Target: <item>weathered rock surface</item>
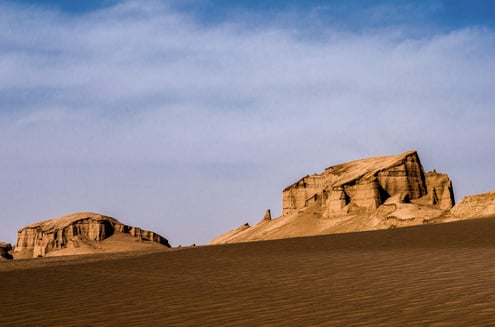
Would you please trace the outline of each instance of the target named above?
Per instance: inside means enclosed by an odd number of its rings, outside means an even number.
[[[267,209],[262,219],[262,221],[271,221],[272,217],[271,216],[271,210],[269,209]]]
[[[211,244],[271,239],[389,228],[425,223],[444,216],[454,204],[452,184],[448,176],[434,171],[425,173],[416,150],[397,155],[374,157],[354,161],[329,167],[320,174],[308,175],[283,190],[282,199],[282,215],[275,219],[265,219],[253,226],[235,230],[219,236]]]
[[[85,212],[76,213],[53,219],[38,222],[21,228],[18,232],[16,245],[14,251],[14,258],[34,257],[101,252],[111,252],[124,251],[142,248],[138,243],[149,243],[158,244],[162,247],[170,247],[168,241],[156,233],[123,224],[114,218],[94,213]]]
[[[466,196],[453,207],[450,212],[451,216],[455,218],[462,218],[479,217],[490,216],[495,215],[495,190],[485,193]]]
[[[12,249],[12,248],[11,244],[0,242],[0,260],[5,259],[11,259],[13,258],[10,252]]]

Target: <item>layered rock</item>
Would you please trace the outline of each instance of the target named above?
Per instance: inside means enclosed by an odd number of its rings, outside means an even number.
[[[495,215],[495,190],[485,193],[466,196],[461,199],[450,211],[451,217],[460,219],[474,217],[480,217],[491,216]]]
[[[262,220],[259,224],[236,232],[229,237],[222,236],[212,241],[212,243],[220,243],[257,240],[376,229],[389,228],[424,223],[442,216],[454,205],[453,185],[447,175],[435,171],[425,172],[416,151],[409,151],[400,155],[373,157],[328,167],[321,173],[306,176],[284,189],[282,195],[282,216],[272,220]]]
[[[127,235],[133,237],[128,240],[147,242],[152,242],[166,247],[170,247],[168,241],[161,236],[153,232],[130,226],[123,224],[114,218],[95,213],[85,212],[83,213],[76,213],[53,219],[43,221],[26,226],[22,228],[18,231],[17,240],[14,252],[14,257],[41,257],[49,255],[56,255],[56,252],[66,249],[74,249],[81,248],[86,249],[78,253],[91,253],[91,249],[96,251],[103,248],[97,244],[117,234]],[[79,252],[77,251],[67,251],[63,253],[72,254]],[[118,244],[113,248],[118,252]],[[128,246],[124,246],[127,250]]]
[[[328,168],[321,174],[307,176],[283,190],[283,208],[282,215],[288,215],[316,201],[319,197],[323,197],[329,216],[342,213],[345,207],[351,204],[368,209],[375,209],[382,204],[390,197],[397,194],[402,194],[404,200],[433,205],[446,210],[453,206],[453,195],[451,182],[446,174],[439,174],[434,171],[425,174],[416,151],[410,151],[400,155],[368,158],[334,166]]]
[[[12,248],[11,244],[0,242],[0,259],[12,259],[12,254],[11,256],[10,252],[12,249]]]

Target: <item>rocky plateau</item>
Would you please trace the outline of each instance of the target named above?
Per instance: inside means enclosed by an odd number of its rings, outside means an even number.
[[[81,212],[68,215],[31,224],[22,228],[18,231],[16,244],[13,253],[14,259],[23,258],[52,256],[109,252],[129,251],[156,248],[170,247],[169,242],[163,237],[153,232],[126,225],[111,217],[89,212]]]
[[[282,191],[282,215],[271,220],[270,210],[263,217],[260,222],[253,226],[247,224],[219,236],[210,242],[210,244],[230,243],[349,232],[384,229],[422,224],[443,222],[462,219],[475,216],[485,216],[495,213],[495,191],[479,195],[465,197],[456,205],[451,181],[447,174],[434,171],[425,172],[417,152],[413,150],[399,155],[372,157],[327,167],[322,173],[305,176]]]

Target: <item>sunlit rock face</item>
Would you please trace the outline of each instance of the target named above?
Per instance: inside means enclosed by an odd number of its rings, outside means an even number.
[[[446,174],[439,174],[434,171],[425,174],[416,151],[410,151],[401,155],[376,157],[364,159],[329,167],[322,173],[305,177],[283,190],[283,208],[282,215],[290,214],[321,198],[326,209],[326,216],[338,215],[346,212],[349,206],[355,206],[367,209],[376,209],[392,196],[400,194],[403,200],[431,205],[444,209],[450,209],[453,204],[453,194],[451,181]]]
[[[25,257],[41,257],[53,254],[64,249],[78,249],[83,248],[87,250],[83,253],[91,252],[92,247],[96,252],[100,247],[96,244],[112,236],[119,234],[125,234],[133,237],[128,240],[155,242],[164,246],[170,247],[168,241],[161,236],[153,232],[130,226],[123,224],[114,218],[94,213],[85,212],[83,213],[76,213],[53,219],[38,222],[21,228],[18,232],[16,245],[14,251],[14,256]],[[115,245],[116,251],[119,245]],[[68,254],[73,254],[67,251]]]
[[[457,218],[480,217],[491,216],[495,215],[495,190],[485,193],[466,196],[454,206],[450,212],[453,218]]]
[[[322,173],[305,176],[282,191],[282,215],[275,219],[262,221],[256,225],[219,236],[211,243],[222,243],[302,236],[398,227],[428,222],[442,218],[454,204],[454,197],[452,183],[447,174],[438,173],[434,170],[426,173],[415,150],[398,155],[373,157],[327,167]]]

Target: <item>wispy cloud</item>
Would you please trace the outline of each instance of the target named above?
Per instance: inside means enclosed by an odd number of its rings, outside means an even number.
[[[318,35],[308,35],[289,13],[286,18],[255,26],[238,13],[235,20],[226,19],[207,25],[192,16],[159,2],[130,2],[76,16],[34,7],[21,7],[0,3],[0,132],[2,196],[0,202],[6,213],[2,223],[14,226],[74,210],[108,210],[135,224],[154,227],[181,242],[204,242],[239,223],[240,217],[255,222],[267,207],[279,208],[281,188],[302,175],[323,169],[328,165],[367,156],[400,152],[417,147],[427,167],[450,173],[460,195],[493,189],[495,179],[488,175],[494,164],[495,80],[495,35],[492,30],[477,27],[446,31],[432,29],[419,34],[384,26],[355,30],[343,28],[339,22],[321,22]],[[375,19],[396,14],[393,7],[374,8]],[[9,188],[26,195],[23,201],[11,194]],[[420,17],[422,8],[412,8]],[[6,222],[13,216],[16,223]]]

